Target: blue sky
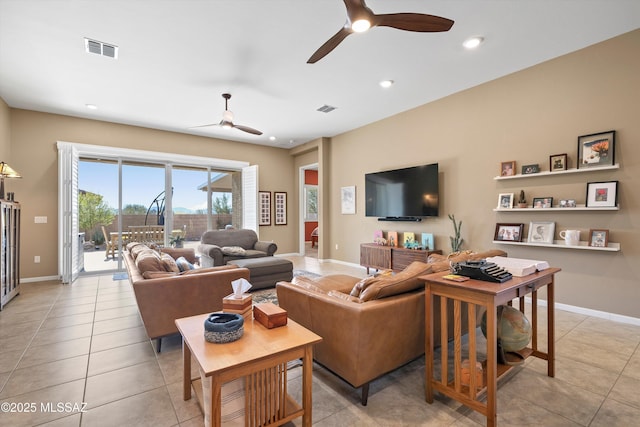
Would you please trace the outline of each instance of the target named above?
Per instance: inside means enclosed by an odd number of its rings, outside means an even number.
[[[158,194],[164,190],[164,167],[153,167],[128,165],[124,164],[123,169],[123,207],[129,204],[139,204],[148,208]],[[79,161],[79,189],[102,195],[106,203],[113,208],[118,208],[118,165],[113,163],[89,162]],[[207,181],[207,171],[198,171],[178,169],[173,169],[173,186],[174,190],[173,203],[174,208],[185,208],[191,210],[206,209],[206,192],[196,189]],[[222,194],[214,193],[214,199]]]

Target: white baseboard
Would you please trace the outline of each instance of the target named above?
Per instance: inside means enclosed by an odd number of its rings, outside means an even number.
[[[628,316],[591,309],[559,303],[555,303],[555,307],[560,310],[581,314],[593,317],[605,319],[618,322],[640,326],[640,319]],[[541,306],[547,306],[547,300],[538,299],[538,304]],[[531,303],[531,297],[525,297],[526,303]]]
[[[41,276],[43,277],[22,278],[20,278],[20,283],[29,283],[46,281],[50,281],[61,280],[60,276]]]

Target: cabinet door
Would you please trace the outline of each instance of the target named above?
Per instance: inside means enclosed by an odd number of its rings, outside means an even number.
[[[400,248],[394,248],[392,251],[392,269],[395,271],[399,271],[403,270],[410,264],[415,261],[418,261],[426,263],[427,261],[428,251],[420,250],[415,250]]]
[[[368,268],[385,269],[391,269],[391,251],[389,247],[370,244],[362,244],[360,252],[360,264]]]

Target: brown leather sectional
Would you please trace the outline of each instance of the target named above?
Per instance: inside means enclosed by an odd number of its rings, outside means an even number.
[[[232,293],[231,282],[240,278],[249,279],[249,270],[232,265],[199,269],[182,272],[169,271],[156,261],[153,254],[146,252],[149,258],[143,262],[144,255],[138,254],[135,260],[130,249],[124,253],[124,260],[143,322],[148,336],[152,339],[158,339],[156,351],[160,351],[161,338],[178,332],[174,319],[222,310],[222,298]],[[195,251],[189,248],[179,249],[168,248],[160,250],[174,259],[185,257],[192,265],[196,263]]]
[[[452,258],[433,254],[429,259],[429,263],[414,262],[400,273],[362,279],[346,275],[330,275],[315,279],[296,277],[290,282],[279,282],[276,287],[279,305],[287,311],[290,318],[323,337],[323,341],[314,347],[314,359],[355,387],[362,387],[362,404],[366,405],[371,381],[421,356],[425,351],[425,306],[424,283],[416,278],[422,275],[448,269],[450,261],[458,261],[496,256],[506,256],[505,252],[496,250],[482,253],[464,253]],[[439,343],[439,304],[437,304],[434,342]],[[447,324],[453,329],[453,320]],[[467,325],[466,318],[461,325]],[[452,329],[448,335],[453,336]]]

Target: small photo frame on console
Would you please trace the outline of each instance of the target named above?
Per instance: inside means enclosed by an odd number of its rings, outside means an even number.
[[[588,245],[592,247],[607,247],[609,238],[609,230],[605,229],[590,229],[589,236]]]
[[[521,242],[522,240],[524,224],[520,223],[496,223],[494,238],[495,241],[506,241]]]

